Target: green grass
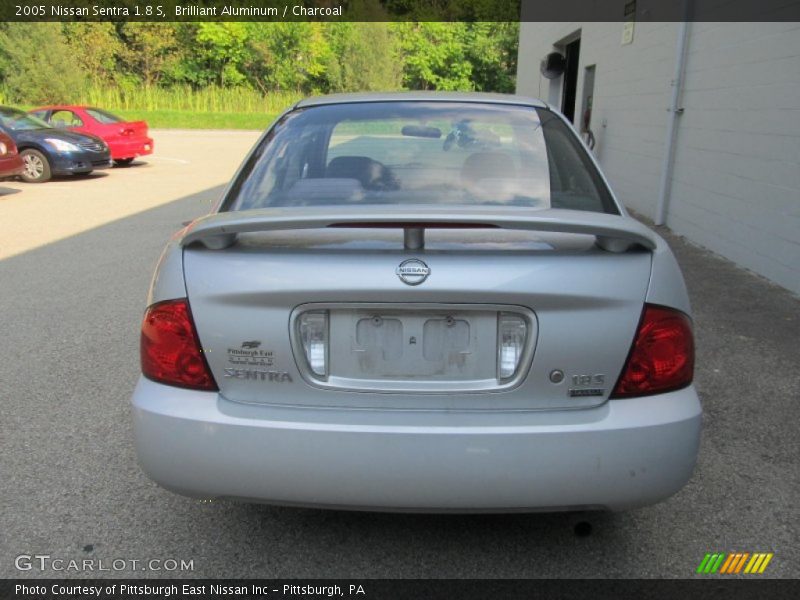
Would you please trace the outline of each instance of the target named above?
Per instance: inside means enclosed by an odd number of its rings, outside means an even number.
[[[273,120],[277,117],[278,113],[230,112],[197,112],[178,110],[115,110],[111,109],[113,113],[129,120],[145,120],[150,128],[157,129],[226,129],[265,130]]]
[[[78,98],[67,104],[80,104],[99,107],[129,120],[146,120],[151,128],[170,129],[243,129],[264,130],[282,112],[301,98],[298,92],[272,92],[265,95],[253,89],[210,87],[196,90],[188,86],[176,86],[172,88],[164,88],[141,86],[128,89],[95,86],[84,90]],[[26,111],[36,107],[26,102],[15,103],[7,101]],[[0,85],[0,105],[7,96]],[[58,104],[54,101],[41,104]]]
[[[170,88],[140,86],[125,90],[115,87],[92,87],[85,91],[82,98],[82,103],[98,106],[131,120],[146,120],[151,128],[196,129],[248,129],[263,130],[285,109],[300,99],[300,95],[292,92],[273,92],[265,95],[257,91],[244,88],[221,88],[213,86],[197,90],[187,86],[177,86]]]
[[[145,110],[149,111],[168,110],[172,111],[246,113],[278,113],[301,98],[300,94],[292,92],[270,92],[266,94],[248,88],[222,88],[214,86],[195,90],[189,86],[176,86],[169,88],[161,88],[153,86],[141,86],[124,89],[112,86],[104,87],[100,86],[87,88],[81,95],[81,103],[93,105],[110,110]]]

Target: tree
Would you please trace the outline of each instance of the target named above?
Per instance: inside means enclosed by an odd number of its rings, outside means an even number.
[[[245,76],[239,69],[246,56],[246,44],[248,33],[246,24],[238,22],[202,22],[197,25],[195,37],[196,45],[193,55],[195,62],[209,73],[208,79],[221,87],[241,85],[245,80]]]
[[[178,38],[178,24],[172,23],[142,22],[127,22],[120,24],[118,31],[119,36],[124,45],[124,50],[121,55],[124,69],[137,77],[146,85],[152,85],[157,83],[169,72],[174,69],[181,56],[180,50],[192,47],[185,42],[179,45]]]
[[[472,66],[466,54],[466,45],[468,29],[466,23],[419,22],[404,22],[394,24],[399,36],[404,67],[404,84],[410,89],[433,90],[471,90],[475,88],[472,78]]]
[[[342,22],[330,24],[328,31],[331,42],[332,53],[328,66],[329,91],[338,92],[396,90],[402,86],[402,65],[399,54],[399,44],[394,30],[385,22]]]
[[[249,23],[249,57],[246,68],[250,79],[261,90],[316,91],[325,87],[325,72],[329,61],[331,49],[327,39],[323,34],[322,24],[314,22],[276,22],[272,23]]]
[[[519,0],[498,5],[494,0],[431,0],[425,3],[408,0],[348,0],[348,15],[359,17],[355,21],[219,22],[73,22],[61,24],[0,23],[0,77],[10,97],[29,104],[48,98],[63,100],[80,97],[86,79],[91,80],[92,88],[123,92],[131,88],[185,84],[200,89],[210,86],[246,86],[263,92],[282,91],[305,94],[342,91],[410,89],[447,90],[514,91],[519,27],[512,19]],[[390,23],[390,14],[406,16],[407,21]],[[438,16],[454,22],[425,20]],[[501,22],[485,21],[489,18],[507,18]]]
[[[106,22],[66,22],[63,26],[66,41],[72,56],[76,59],[88,76],[95,84],[114,81],[117,73],[117,62],[121,55],[124,48],[112,23]]]
[[[5,86],[12,101],[23,103],[38,104],[73,102],[81,96],[86,82],[85,75],[78,64],[73,60],[60,23],[18,23],[6,24],[0,32],[0,51],[2,58]]]
[[[471,77],[476,90],[509,93],[513,93],[515,89],[519,27],[519,22],[478,22],[469,25],[468,35],[465,46],[467,59],[472,66],[472,73]]]

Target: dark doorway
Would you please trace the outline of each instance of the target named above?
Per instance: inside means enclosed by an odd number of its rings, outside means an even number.
[[[565,46],[565,59],[566,65],[563,77],[562,104],[561,111],[571,122],[575,123],[575,110],[579,60],[580,44],[580,38],[579,38]]]
[[[593,105],[594,85],[596,66],[593,65],[585,67],[582,94],[582,99],[579,130],[589,149],[594,149],[595,143],[595,137],[592,128],[592,123],[591,118]]]

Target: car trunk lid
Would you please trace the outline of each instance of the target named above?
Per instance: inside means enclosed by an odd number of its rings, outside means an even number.
[[[132,139],[136,138],[147,137],[148,131],[148,127],[146,121],[136,121],[132,122],[121,122],[106,124],[100,124],[96,125],[97,133],[103,137],[109,139]]]
[[[280,405],[431,410],[519,410],[579,408],[604,403],[622,369],[641,314],[650,274],[650,252],[638,245],[625,252],[603,251],[589,234],[488,229],[429,230],[424,249],[408,250],[399,231],[361,228],[239,233],[233,243],[217,250],[190,241],[184,245],[184,268],[188,295],[200,339],[222,396],[235,401]],[[328,373],[321,377],[311,371],[296,328],[299,314],[317,311],[328,317]],[[511,378],[498,378],[498,334],[503,315],[519,316],[527,326],[519,370]],[[430,272],[420,285],[404,284],[397,271],[400,264],[411,259],[423,262]]]

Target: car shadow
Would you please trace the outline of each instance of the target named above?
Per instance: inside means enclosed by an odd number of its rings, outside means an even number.
[[[135,160],[132,162],[127,164],[123,164],[115,163],[114,164],[113,168],[122,170],[129,169],[133,169],[151,166],[147,161],[143,160]]]
[[[51,181],[65,182],[76,181],[85,181],[89,180],[102,179],[109,176],[109,173],[104,170],[102,171],[93,171],[89,173],[60,176],[54,176]]]
[[[0,198],[1,198],[5,196],[10,196],[21,192],[22,190],[14,188],[11,188],[0,185]]]

